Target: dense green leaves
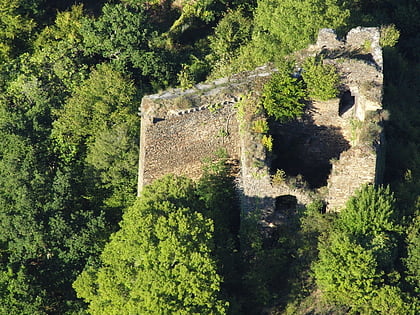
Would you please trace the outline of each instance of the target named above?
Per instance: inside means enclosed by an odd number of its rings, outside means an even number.
[[[394,269],[397,257],[398,233],[402,232],[397,222],[398,217],[394,198],[388,188],[375,188],[371,186],[365,186],[353,197],[349,200],[346,206],[339,215],[336,226],[329,236],[319,244],[319,260],[313,267],[317,283],[322,292],[325,299],[330,302],[351,307],[353,311],[368,312],[401,309],[408,313],[409,305],[401,291],[391,280],[396,277],[400,277]],[[400,306],[387,305],[388,309],[381,309],[388,295]]]
[[[254,14],[252,40],[246,44],[241,46],[238,58],[233,61],[232,66],[232,71],[243,70],[249,70],[268,62],[281,62],[285,55],[294,51],[304,48],[310,43],[315,41],[318,31],[322,28],[328,28],[339,29],[345,27],[348,18],[350,13],[342,6],[340,1],[334,0],[304,0],[300,1],[288,0],[282,1],[260,0]]]
[[[287,73],[282,72],[278,72],[273,74],[269,82],[264,85],[262,99],[262,104],[268,115],[273,116],[277,121],[285,122],[299,117],[303,114],[303,110],[305,106],[304,101],[306,97],[306,92],[303,85],[303,82],[296,78],[294,78]]]
[[[22,7],[24,1],[20,0],[0,0],[0,62],[2,63],[7,62],[9,58],[19,53],[23,52],[29,38],[35,26],[35,22],[31,19],[21,15],[20,10],[24,11]]]
[[[102,265],[97,271],[85,270],[74,284],[79,295],[89,302],[89,311],[93,314],[218,314],[225,313],[226,304],[217,298],[221,278],[217,275],[215,261],[211,256],[213,224],[194,208],[199,204],[191,180],[168,176],[145,188],[140,198],[125,214],[121,223],[121,230],[114,234],[101,255]]]
[[[103,64],[98,66],[73,94],[62,110],[58,113],[59,117],[54,123],[54,129],[52,135],[63,160],[73,164],[81,158],[86,158],[86,163],[94,168],[97,174],[101,179],[104,187],[112,192],[112,196],[107,201],[108,205],[116,206],[121,205],[128,206],[134,198],[135,193],[138,155],[137,145],[138,141],[138,121],[135,110],[138,106],[137,93],[133,83],[121,73],[108,64]]]
[[[339,92],[338,88],[339,82],[339,76],[334,66],[330,65],[324,65],[322,60],[316,60],[319,58],[313,57],[308,57],[303,64],[302,77],[306,84],[308,92],[309,97],[315,100],[325,101],[333,98],[337,96]]]
[[[210,46],[212,53],[209,58],[212,63],[213,72],[213,76],[224,76],[230,74],[230,66],[236,57],[241,46],[245,44],[250,39],[252,27],[250,19],[244,16],[242,10],[235,10],[227,13],[220,21],[215,29],[214,33],[210,38]]]
[[[407,248],[408,252],[408,257],[404,260],[407,268],[408,280],[413,286],[416,293],[420,293],[420,231],[420,217],[418,212],[409,228],[407,235],[407,240],[408,246]]]
[[[146,84],[148,81],[158,86],[168,86],[172,70],[171,63],[164,50],[152,46],[151,41],[157,35],[154,30],[154,26],[149,23],[148,14],[141,6],[135,9],[121,4],[104,4],[102,15],[97,19],[85,24],[83,31],[87,53],[98,54],[102,57],[113,62],[121,70],[129,69],[137,75],[142,77]]]
[[[42,306],[44,303],[43,299],[45,298],[46,293],[41,288],[34,286],[28,278],[26,270],[23,268],[14,272],[10,267],[5,270],[1,268],[0,273],[0,293],[1,299],[0,308],[0,312],[4,314],[23,314],[27,315],[32,314],[48,314]]]
[[[372,298],[375,290],[381,281],[381,274],[377,270],[377,264],[372,252],[351,241],[347,235],[339,233],[335,233],[331,235],[327,244],[323,243],[320,244],[320,253],[319,255],[320,263],[316,264],[314,270],[316,275],[317,283],[327,299],[336,303],[350,306],[356,309],[362,306]]]
[[[94,143],[96,135],[116,125],[123,124],[135,120],[134,112],[136,107],[135,100],[136,91],[132,83],[118,71],[108,64],[102,64],[95,70],[91,72],[90,77],[83,82],[68,101],[63,110],[58,113],[59,117],[54,124],[54,135],[60,145],[64,148],[69,147],[62,153],[73,155],[71,148],[81,144]]]
[[[57,85],[56,90],[57,93],[70,92],[87,76],[88,66],[91,62],[86,56],[85,47],[83,40],[82,27],[87,20],[84,14],[82,5],[75,5],[68,11],[58,13],[54,24],[45,27],[34,42],[34,52],[31,59],[39,72],[38,75],[43,77],[49,81],[50,89],[52,84]]]
[[[346,208],[340,214],[338,222],[342,229],[351,234],[356,235],[367,235],[371,233],[376,233],[384,231],[389,232],[398,232],[400,229],[397,223],[398,217],[395,208],[395,200],[392,193],[390,191],[389,187],[377,189],[373,186],[366,186],[357,193],[357,196],[350,198],[346,205]]]

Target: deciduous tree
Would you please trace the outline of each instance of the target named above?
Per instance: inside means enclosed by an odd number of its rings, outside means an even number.
[[[216,271],[216,265],[212,255],[212,241],[213,223],[195,209],[199,204],[192,181],[182,178],[167,176],[144,188],[141,196],[125,214],[121,223],[121,230],[112,235],[111,240],[106,246],[101,256],[101,265],[98,269],[88,268],[78,278],[74,285],[79,296],[89,303],[89,313],[98,314],[225,314],[227,304],[218,298],[221,280]]]
[[[388,188],[376,188],[372,186],[364,186],[347,203],[346,207],[340,213],[335,227],[328,237],[319,243],[319,260],[313,267],[317,283],[322,292],[325,299],[331,303],[351,307],[353,311],[365,313],[385,310],[377,309],[388,299],[393,299],[398,306],[388,305],[387,311],[402,309],[406,312],[410,309],[407,298],[391,279],[400,277],[395,268],[395,264],[397,257],[398,236],[401,232],[401,228],[397,222],[398,216],[393,195]]]

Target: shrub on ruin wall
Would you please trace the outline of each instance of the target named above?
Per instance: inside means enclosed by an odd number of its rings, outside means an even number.
[[[394,24],[389,24],[391,25],[385,25],[381,26],[380,31],[380,38],[379,42],[381,47],[394,47],[397,43],[400,36],[400,32],[399,31]]]
[[[262,104],[268,115],[273,116],[277,121],[285,122],[300,117],[303,113],[305,105],[304,101],[306,97],[306,92],[303,85],[303,82],[283,72],[279,72],[274,74],[268,82],[263,86]]]
[[[303,67],[302,76],[307,86],[308,93],[310,97],[315,100],[325,101],[336,97],[338,93],[339,76],[334,66],[328,65],[323,64],[322,59],[314,57],[309,57],[304,61]]]

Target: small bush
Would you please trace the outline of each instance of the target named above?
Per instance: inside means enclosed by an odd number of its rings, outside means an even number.
[[[266,149],[267,151],[271,152],[273,149],[273,137],[270,135],[263,135],[261,140],[263,145]]]
[[[391,47],[395,46],[398,41],[400,34],[399,30],[395,27],[396,26],[392,24],[390,25],[381,26],[380,33],[380,38],[379,42],[381,47]]]
[[[214,35],[210,36],[210,47],[212,51],[212,57],[218,61],[230,60],[234,54],[235,56],[237,50],[242,44],[247,42],[251,35],[252,24],[249,19],[244,16],[241,10],[227,12],[217,25],[214,31]]]
[[[311,98],[315,100],[323,101],[337,97],[338,93],[339,76],[334,66],[330,65],[324,65],[321,59],[313,57],[308,57],[305,61],[303,65],[303,69],[302,76],[307,86],[308,93]]]
[[[372,49],[372,42],[369,40],[365,40],[363,44],[362,43],[362,48],[363,52],[367,53],[371,53]]]
[[[209,66],[206,62],[201,60],[194,56],[190,56],[190,64],[182,64],[182,70],[177,74],[179,86],[181,89],[185,90],[193,87],[195,83],[205,80],[209,70]]]
[[[252,128],[254,132],[259,133],[265,134],[266,133],[269,131],[269,127],[267,121],[264,119],[259,119],[253,122],[253,128]]]
[[[275,174],[271,176],[272,184],[275,185],[279,185],[284,182],[286,178],[286,174],[284,170],[278,168]]]
[[[192,75],[189,71],[189,66],[185,64],[182,64],[182,70],[177,74],[179,85],[182,90],[186,90],[193,87],[194,83],[194,80]]]
[[[306,94],[302,81],[292,77],[288,73],[279,72],[272,75],[271,79],[264,85],[262,99],[262,104],[268,115],[273,116],[277,121],[286,122],[301,116],[305,106],[304,102]]]

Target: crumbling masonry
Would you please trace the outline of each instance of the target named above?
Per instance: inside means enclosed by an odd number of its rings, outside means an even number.
[[[383,137],[380,126],[381,122],[383,74],[382,50],[379,45],[379,30],[375,28],[354,28],[347,35],[345,41],[338,40],[335,33],[328,29],[321,30],[316,44],[297,54],[297,59],[318,54],[324,55],[324,62],[335,66],[341,78],[340,97],[326,102],[311,102],[302,118],[286,124],[272,123],[269,130],[274,139],[274,152],[267,152],[261,141],[261,136],[244,123],[238,112],[244,102],[249,102],[249,95],[260,95],[262,86],[276,70],[269,65],[208,83],[199,84],[188,90],[176,89],[144,97],[140,108],[141,124],[139,171],[138,189],[140,193],[143,186],[168,173],[183,175],[196,179],[202,174],[202,161],[221,149],[226,150],[231,162],[239,166],[237,177],[238,192],[241,196],[243,212],[261,208],[275,221],[273,214],[283,198],[295,198],[297,204],[308,204],[315,198],[321,198],[327,206],[328,211],[339,210],[350,196],[364,183],[380,183],[382,170]],[[273,176],[276,172],[284,176]]]

